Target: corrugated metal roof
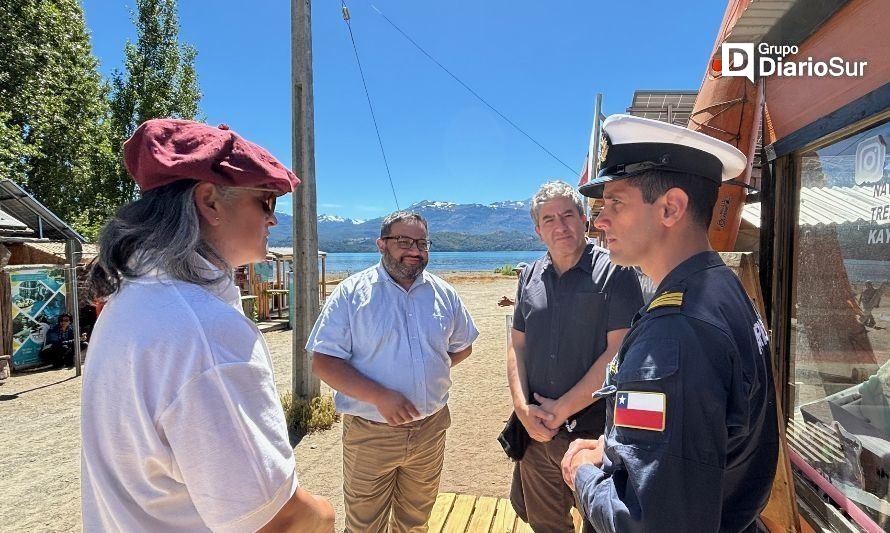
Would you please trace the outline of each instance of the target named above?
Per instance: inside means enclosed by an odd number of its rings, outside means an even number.
[[[838,224],[854,222],[863,222],[871,224],[887,224],[889,221],[872,221],[872,210],[877,207],[887,206],[887,197],[874,197],[872,187],[823,187],[821,188],[802,188],[799,215],[799,225],[804,226],[812,226]],[[761,207],[760,203],[746,205],[743,211],[742,218],[756,227],[760,227]]]

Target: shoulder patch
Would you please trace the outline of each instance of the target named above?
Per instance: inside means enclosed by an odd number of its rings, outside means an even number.
[[[682,306],[683,300],[683,292],[675,291],[673,292],[666,292],[656,297],[652,300],[647,308],[647,312],[662,307],[678,307]]]
[[[665,428],[666,402],[666,395],[662,393],[650,392],[618,391],[616,397],[613,418],[613,422],[615,426],[662,432]]]

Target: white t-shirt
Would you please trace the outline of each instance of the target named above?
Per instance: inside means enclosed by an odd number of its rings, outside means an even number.
[[[254,531],[271,520],[297,489],[294,458],[274,381],[269,350],[259,330],[242,314],[238,289],[227,279],[208,288],[173,280],[156,271],[127,282],[108,302],[95,325],[82,390],[82,507],[84,531]]]

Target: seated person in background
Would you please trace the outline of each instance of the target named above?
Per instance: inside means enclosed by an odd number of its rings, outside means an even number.
[[[45,360],[51,361],[54,367],[58,368],[65,365],[70,367],[74,365],[74,330],[72,327],[72,315],[65,313],[59,315],[57,325],[49,330],[45,346],[41,353],[41,357]],[[86,335],[84,332],[80,337],[82,351],[87,348]]]

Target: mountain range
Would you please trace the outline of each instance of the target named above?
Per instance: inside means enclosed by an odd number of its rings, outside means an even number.
[[[433,251],[476,251],[543,250],[543,245],[534,231],[534,226],[529,214],[530,200],[498,202],[486,205],[480,204],[459,204],[448,202],[423,200],[404,209],[421,214],[429,223]],[[318,231],[319,249],[329,252],[376,252],[375,242],[379,234],[383,217],[367,220],[356,220],[333,215],[323,214],[318,216]],[[279,223],[270,230],[270,246],[290,246],[292,242],[292,216],[282,213],[276,213]]]

